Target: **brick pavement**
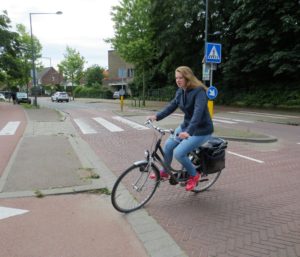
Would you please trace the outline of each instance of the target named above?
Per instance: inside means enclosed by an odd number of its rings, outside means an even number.
[[[275,256],[280,257],[289,257],[300,256],[300,176],[299,172],[300,162],[296,156],[300,156],[300,149],[298,145],[290,146],[283,146],[271,155],[262,154],[261,158],[267,161],[262,165],[257,163],[249,164],[243,160],[236,157],[227,155],[227,166],[217,183],[208,191],[194,196],[176,187],[171,187],[165,182],[146,209],[187,253],[191,257],[211,257],[215,256],[220,257],[231,256],[246,257],[250,256],[265,257]],[[229,148],[240,148],[238,144],[231,142]],[[245,151],[248,149],[240,149]]]

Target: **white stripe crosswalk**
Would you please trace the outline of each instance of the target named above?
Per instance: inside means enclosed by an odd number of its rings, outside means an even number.
[[[133,122],[127,119],[123,118],[119,116],[116,116],[112,117],[112,118],[121,122],[127,125],[128,125],[133,128],[138,130],[142,130],[149,129],[148,127],[140,125],[140,124]]]
[[[21,122],[19,121],[11,121],[7,123],[0,131],[0,136],[10,135],[14,135],[16,132]]]
[[[83,134],[94,134],[98,132],[95,130],[90,126],[86,123],[85,123],[83,119],[77,118],[79,119],[74,119],[74,121],[80,129],[81,130]]]
[[[112,132],[117,132],[124,131],[123,129],[104,119],[100,117],[95,117],[97,118],[92,118],[101,125],[105,127],[107,129]]]
[[[74,119],[74,121],[80,130],[82,134],[94,134],[103,132],[103,130],[99,129],[99,125],[104,128],[110,132],[121,132],[126,131],[127,127],[132,128],[138,130],[143,130],[150,129],[147,127],[142,125],[135,122],[119,116],[114,116],[110,118],[117,122],[113,122],[109,121],[108,120],[101,117],[82,118],[78,118]],[[125,126],[120,127],[119,123],[125,125]]]

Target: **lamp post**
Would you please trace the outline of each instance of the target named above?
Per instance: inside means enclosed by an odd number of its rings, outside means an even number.
[[[30,23],[30,27],[31,45],[32,63],[32,75],[34,91],[34,104],[37,108],[37,86],[36,75],[35,58],[35,53],[33,37],[32,22],[32,15],[40,15],[55,14],[59,15],[63,13],[60,11],[55,12],[57,13],[29,13]]]

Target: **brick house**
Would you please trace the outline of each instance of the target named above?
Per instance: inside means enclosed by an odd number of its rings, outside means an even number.
[[[64,82],[64,78],[63,78],[62,74],[58,73],[53,67],[47,67],[49,68],[44,68],[42,71],[37,74],[37,83],[39,86],[54,85],[52,86],[60,85]]]

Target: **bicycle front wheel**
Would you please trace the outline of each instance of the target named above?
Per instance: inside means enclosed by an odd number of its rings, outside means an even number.
[[[216,182],[219,177],[221,173],[221,170],[215,173],[209,174],[201,173],[201,177],[196,187],[192,191],[196,193],[202,192],[207,190],[208,189]]]
[[[157,188],[160,182],[159,177],[159,171],[153,164],[150,168],[148,163],[144,162],[142,163],[135,164],[130,167],[123,173],[120,176],[116,181],[113,187],[111,197],[112,204],[116,210],[124,213],[128,213],[138,209],[142,207],[151,199]],[[157,178],[152,179],[149,175],[153,172]]]

